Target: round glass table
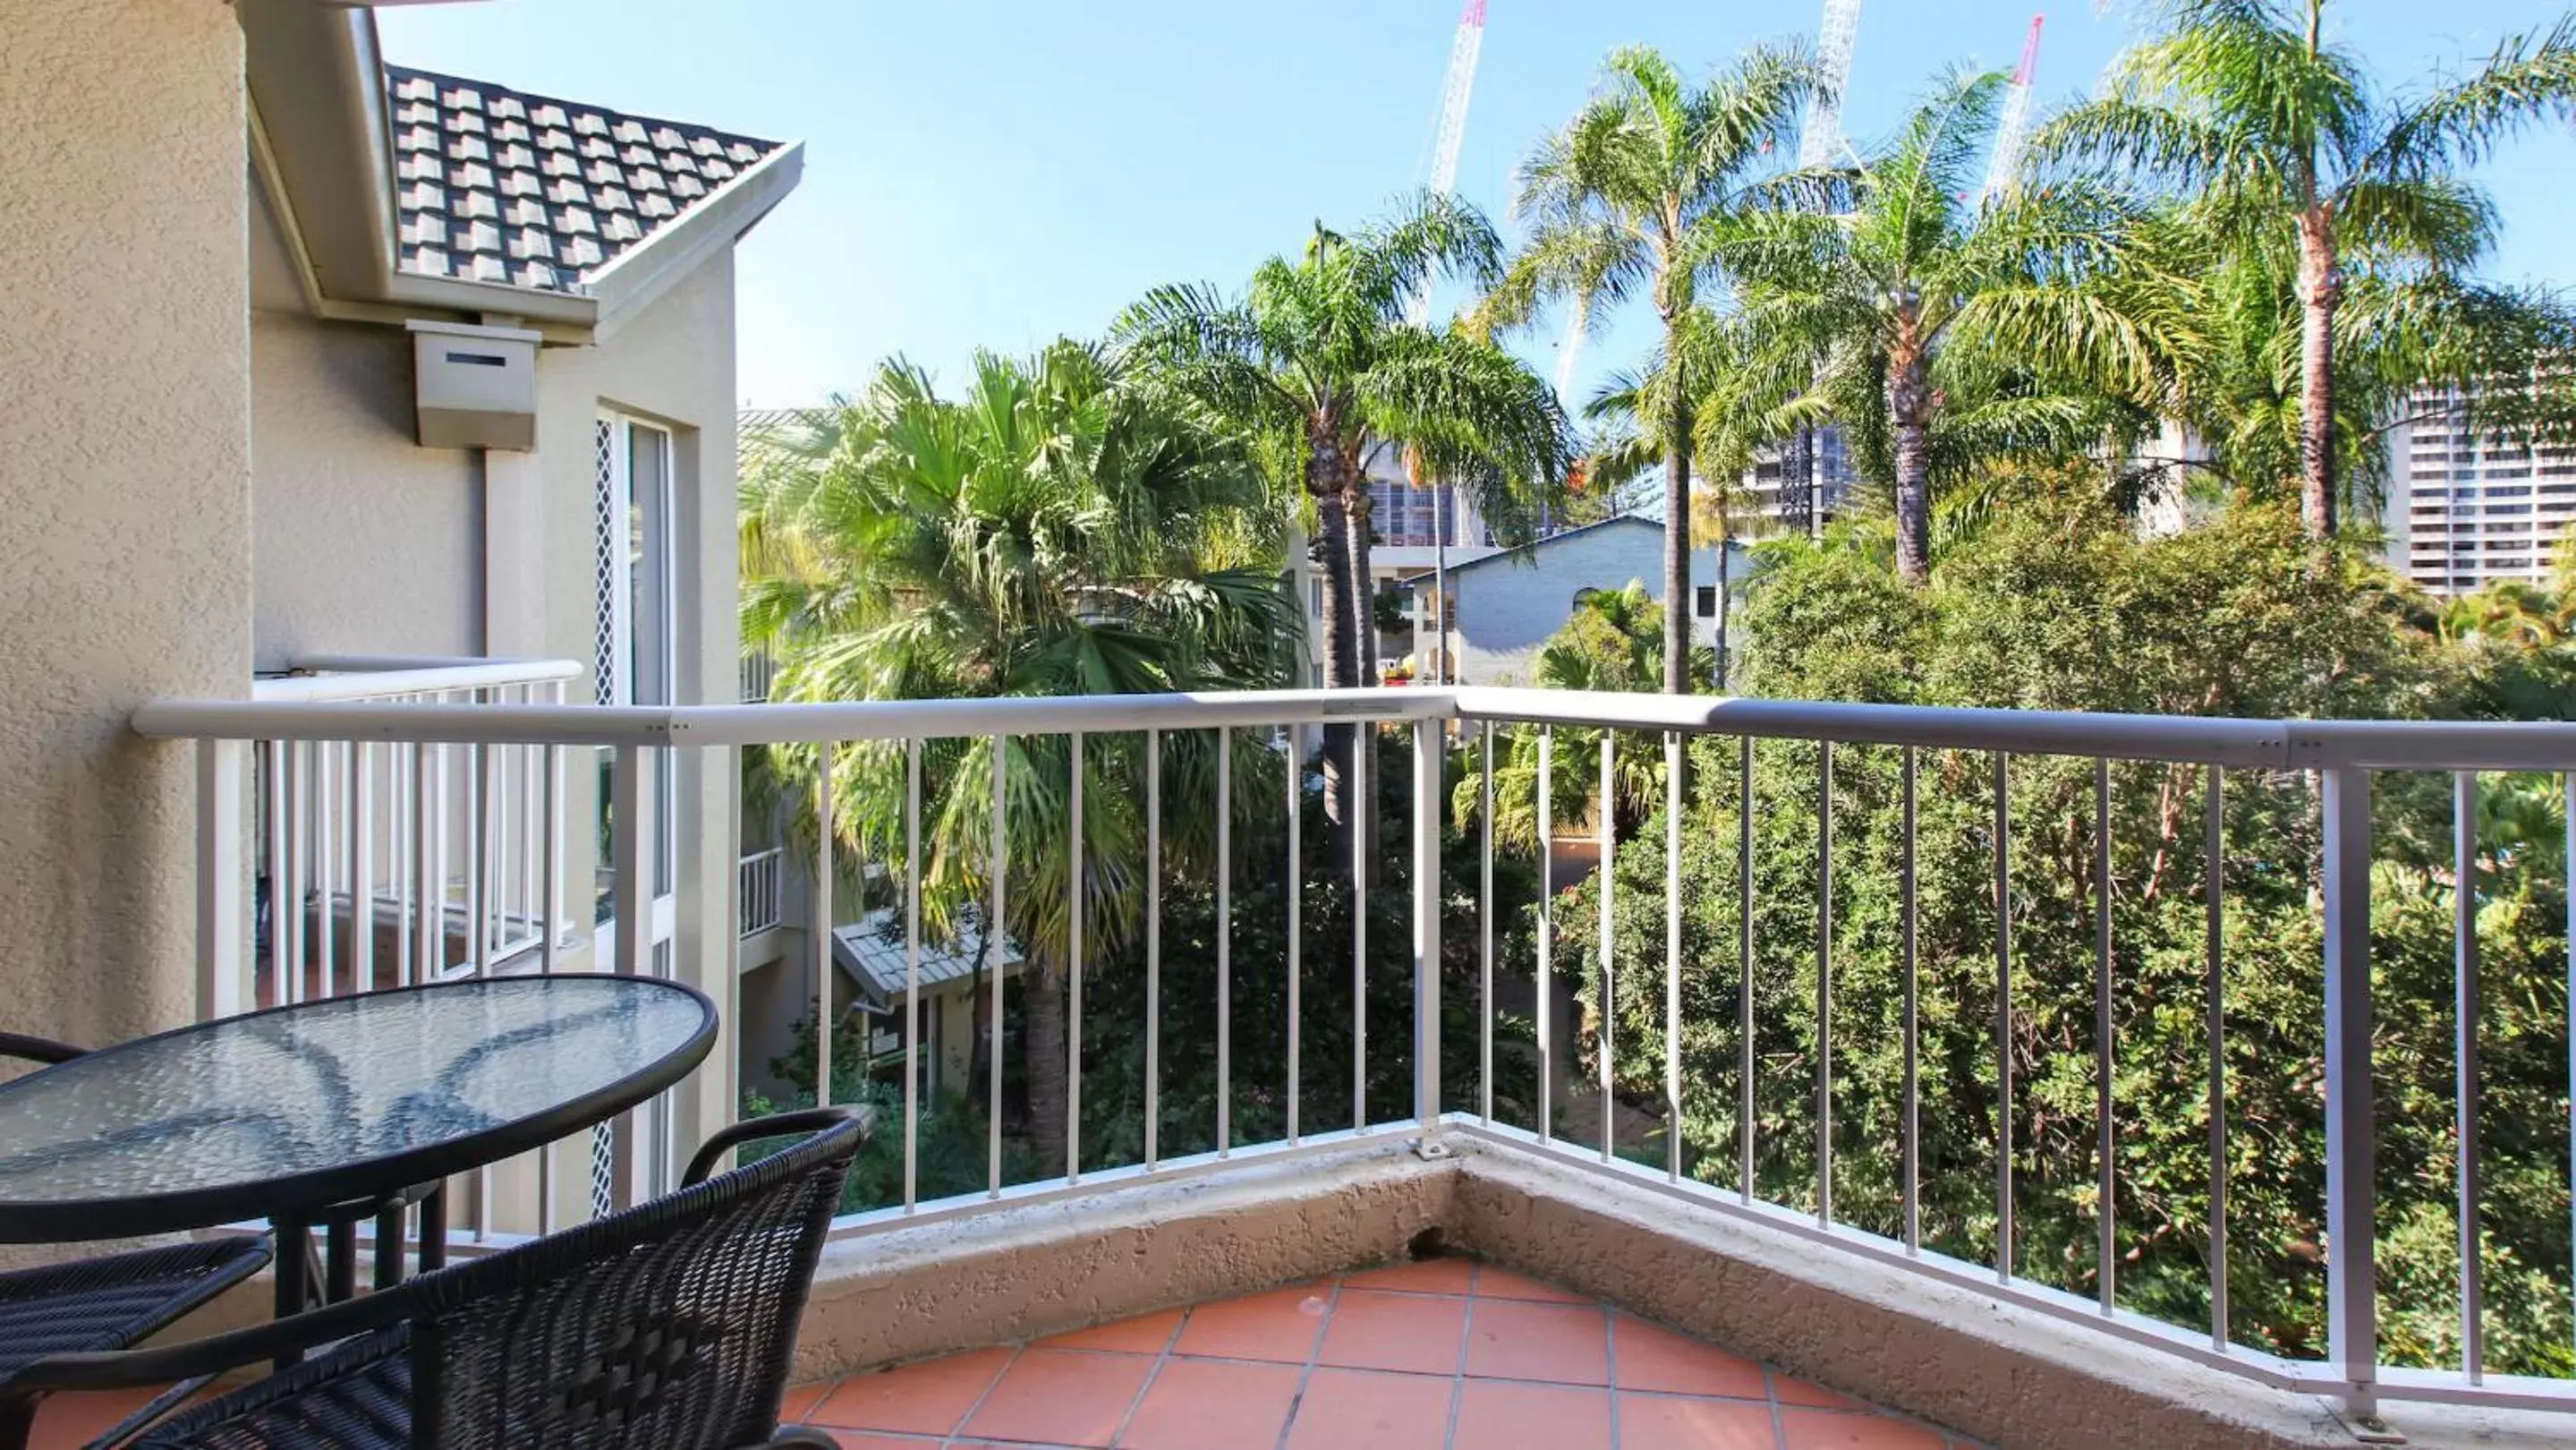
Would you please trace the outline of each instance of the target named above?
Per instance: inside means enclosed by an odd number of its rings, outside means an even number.
[[[499,1162],[615,1117],[678,1082],[709,1053],[718,1019],[712,1002],[688,986],[654,979],[578,974],[462,981],[330,999],[221,1019],[110,1047],[0,1085],[0,1242],[70,1241],[157,1234],[267,1217],[280,1226],[280,1304],[293,1277],[301,1301],[304,1231],[315,1222],[353,1221],[451,1175]],[[423,1260],[430,1259],[431,1213],[424,1202]]]

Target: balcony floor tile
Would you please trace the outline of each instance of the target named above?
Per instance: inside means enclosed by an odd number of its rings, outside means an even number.
[[[1119,1321],[1017,1348],[985,1349],[789,1393],[788,1406],[836,1433],[846,1450],[1083,1447],[1135,1450],[1605,1450],[1965,1450],[1971,1443],[1549,1285],[1464,1259],[1434,1259]]]

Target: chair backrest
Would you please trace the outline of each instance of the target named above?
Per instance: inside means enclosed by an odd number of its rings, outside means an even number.
[[[811,1277],[864,1129],[851,1119],[814,1134],[786,1151],[634,1209],[414,1281],[424,1312],[411,1326],[412,1444],[446,1450],[589,1450],[676,1450],[757,1444],[774,1432]]]

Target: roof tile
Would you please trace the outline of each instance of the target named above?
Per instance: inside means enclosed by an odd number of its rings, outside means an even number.
[[[681,122],[634,116],[456,77],[389,67],[385,73],[397,132],[401,269],[431,276],[462,276],[543,290],[578,291],[601,269],[782,147],[778,144]]]

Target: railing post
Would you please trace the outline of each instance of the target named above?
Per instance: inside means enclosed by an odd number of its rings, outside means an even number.
[[[1444,775],[1445,735],[1434,720],[1422,719],[1414,723],[1413,859],[1412,864],[1415,1031],[1414,1066],[1415,1110],[1420,1132],[1414,1151],[1425,1159],[1446,1156],[1448,1150],[1438,1139],[1441,1096],[1440,1030],[1441,790]]]
[[[248,746],[241,741],[206,739],[197,743],[197,852],[198,1016],[203,1020],[236,1015],[248,1009],[247,942],[244,903],[248,880],[245,849],[244,786]],[[276,903],[276,883],[272,883],[272,932],[283,926],[283,907]]]
[[[650,961],[651,895],[647,874],[651,865],[648,792],[645,787],[646,756],[643,748],[631,744],[616,746],[612,766],[614,949],[613,973],[643,977]],[[610,1208],[617,1212],[654,1194],[648,1181],[653,1171],[638,1148],[639,1116],[653,1108],[619,1115],[612,1128]]]
[[[2374,1148],[2370,934],[2370,875],[2372,860],[2371,779],[2365,769],[2340,765],[2323,771],[2323,857],[2326,1104],[2329,1358],[2341,1379],[2345,1410],[2364,1429],[2378,1429],[2374,1200]]]

